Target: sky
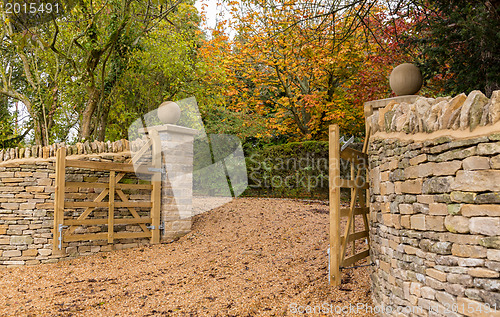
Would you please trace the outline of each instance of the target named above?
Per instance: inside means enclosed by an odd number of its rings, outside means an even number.
[[[217,21],[217,15],[221,13],[221,12],[225,12],[224,7],[221,2],[223,1],[219,0],[199,0],[195,2],[195,7],[201,12],[202,8],[202,4],[206,4],[205,8],[207,20],[207,27],[211,27],[210,28],[214,27]],[[220,15],[218,19],[221,19]]]

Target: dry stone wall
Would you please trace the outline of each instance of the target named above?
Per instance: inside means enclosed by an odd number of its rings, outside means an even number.
[[[367,122],[376,133],[372,136],[369,150],[371,191],[370,236],[372,244],[371,256],[375,266],[371,275],[374,304],[382,308],[380,316],[500,316],[500,127],[499,90],[489,99],[477,92],[452,98],[429,99],[425,98],[415,98],[415,102],[402,104],[388,102],[387,106],[369,115]]]
[[[66,252],[62,255],[52,255],[52,247],[53,239],[52,235],[54,206],[55,158],[25,158],[0,162],[0,265],[11,266],[56,262],[62,258],[72,258],[77,256],[148,244],[150,240],[144,239],[122,239],[110,246],[105,240],[74,242],[65,243],[63,247]],[[108,182],[109,173],[77,168],[67,168],[66,180],[80,182]],[[68,188],[66,196],[66,201],[91,201],[99,194],[102,189],[96,188]],[[123,162],[130,157],[130,152],[95,155],[68,156],[72,159]],[[151,199],[149,194],[140,190],[132,191],[123,190],[128,194],[130,199],[138,201]],[[93,233],[107,230],[106,226],[79,227],[75,233]],[[103,218],[107,216],[107,210],[97,210],[91,214],[90,218]],[[130,183],[140,182],[134,174],[127,174],[122,181]],[[127,209],[119,209],[115,212],[117,218],[130,215]],[[66,211],[65,217],[77,217],[82,210]],[[141,228],[130,226],[123,226],[115,230],[137,231]],[[146,217],[150,212],[138,209],[139,214]]]

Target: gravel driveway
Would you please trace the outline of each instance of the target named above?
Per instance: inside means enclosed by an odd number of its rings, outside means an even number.
[[[329,287],[327,277],[328,207],[325,203],[277,199],[241,198],[218,208],[195,217],[192,232],[173,243],[109,252],[56,263],[27,267],[0,269],[0,316],[7,316],[296,316],[295,312],[315,309],[317,313],[303,314],[307,316],[336,316],[329,313],[333,307],[359,304],[371,304],[370,297],[368,267],[343,272],[344,284],[338,288]],[[363,312],[357,315],[341,313],[337,316],[370,316]],[[328,314],[319,313],[320,304]]]

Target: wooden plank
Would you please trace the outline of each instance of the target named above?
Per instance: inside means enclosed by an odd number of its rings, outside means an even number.
[[[152,184],[125,184],[120,183],[116,184],[116,186],[117,189],[143,189],[150,190],[154,187],[153,186]]]
[[[65,182],[66,149],[64,147],[58,149],[56,153],[56,165],[55,169],[56,173],[55,186],[54,218],[53,239],[53,254],[63,254],[62,248],[59,250],[59,225],[63,223],[64,216]]]
[[[329,204],[330,212],[329,216],[330,228],[329,234],[330,250],[330,285],[337,286],[341,284],[340,267],[340,256],[339,252],[340,242],[340,187],[336,186],[337,181],[340,179],[340,155],[339,132],[339,127],[336,125],[330,125],[329,129]]]
[[[106,171],[111,171],[109,170],[128,173],[135,173],[134,166],[131,164],[122,163],[108,162],[89,161],[71,160],[67,160],[67,167],[72,167],[97,170]]]
[[[68,208],[82,208],[89,207],[96,208],[100,207],[102,208],[109,207],[109,202],[94,202],[85,201],[81,202],[65,202],[65,206]],[[130,207],[137,208],[148,208],[152,207],[152,202],[146,201],[129,201],[125,202],[121,201],[123,202],[116,202],[114,203],[114,207],[121,208],[126,208]]]
[[[153,227],[151,237],[151,243],[156,244],[160,242],[160,228],[159,230],[160,222],[161,196],[161,173],[155,173],[152,178],[152,182],[153,188],[151,194],[152,207],[151,209],[152,225]],[[157,130],[150,130],[149,134],[152,144],[152,164],[154,168],[161,168],[161,141]]]
[[[103,202],[87,201],[83,201],[81,202],[65,202],[65,206],[68,208],[81,208],[90,207],[95,208],[102,207],[106,207],[108,206],[108,202]]]
[[[63,240],[70,242],[76,241],[97,240],[108,240],[108,233],[104,232],[102,233],[77,234],[65,235]],[[150,234],[143,232],[118,232],[114,234],[114,239],[122,239],[143,238],[149,238]]]
[[[109,188],[109,183],[87,182],[67,182],[65,187],[74,188]],[[153,188],[154,187],[150,184],[124,184],[118,183],[117,185],[116,183],[116,188],[121,189],[145,189],[149,190]]]
[[[361,159],[367,160],[368,158],[367,154],[364,153],[360,151],[347,147],[340,153],[340,157],[343,159],[356,162],[357,160],[358,162],[360,158]]]
[[[155,174],[155,171],[149,171],[149,165],[139,165],[134,167],[134,165],[126,163],[102,162],[92,161],[67,160],[67,167],[74,167],[79,168],[96,170],[105,171],[111,171],[127,173]]]
[[[368,252],[370,251],[369,249],[347,258],[343,260],[342,265],[342,267],[347,267],[351,266],[357,262],[367,257],[369,257],[370,253]]]
[[[108,223],[108,218],[98,218],[96,219],[83,219],[85,220],[68,219],[64,220],[64,225],[86,226],[95,225],[102,225]],[[114,221],[115,224],[143,224],[152,223],[152,218],[148,217],[142,217],[138,218],[115,218]]]
[[[361,208],[354,208],[353,215],[361,215],[366,214],[369,212],[369,208],[368,207],[365,207]],[[350,213],[350,208],[341,208],[340,211],[340,217],[348,217]]]
[[[347,239],[347,241],[346,243],[352,242],[360,239],[368,237],[369,233],[368,231],[359,231],[361,232],[350,233]],[[343,236],[342,235],[341,239],[344,244],[345,241],[345,237]],[[353,250],[355,250],[354,248]]]
[[[66,187],[71,188],[108,188],[109,186],[110,185],[106,183],[90,182],[67,182],[66,185]]]
[[[116,186],[115,177],[115,171],[110,171],[109,180],[109,200],[108,205],[109,203],[108,210],[108,243],[113,243],[114,227],[114,222],[115,200],[114,202],[115,194],[115,184]]]

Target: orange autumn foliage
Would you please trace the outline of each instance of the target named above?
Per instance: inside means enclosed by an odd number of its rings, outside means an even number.
[[[203,55],[217,74],[209,78],[225,95],[227,106],[234,111],[245,113],[247,126],[260,125],[266,127],[261,136],[286,135],[290,140],[327,139],[328,124],[338,124],[344,134],[361,136],[364,132],[363,103],[370,100],[390,97],[391,93],[387,79],[393,67],[402,62],[412,60],[408,53],[402,50],[397,39],[398,35],[413,28],[414,22],[410,19],[398,19],[398,25],[386,16],[382,7],[372,8],[369,16],[361,18],[345,13],[327,14],[326,9],[303,10],[317,2],[309,0],[302,1],[290,0],[278,3],[261,0],[230,1],[228,5],[233,15],[232,20],[220,23],[202,49]],[[230,25],[235,35],[230,37]]]

